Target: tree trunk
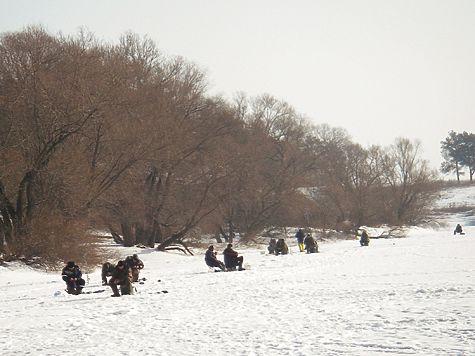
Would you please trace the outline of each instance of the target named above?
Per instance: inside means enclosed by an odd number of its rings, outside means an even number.
[[[179,250],[179,251],[193,255],[193,254],[184,243],[181,239],[186,235],[187,229],[186,231],[182,231],[178,233],[173,234],[167,239],[160,244],[157,248],[157,250],[161,251],[172,250]]]
[[[231,243],[233,243],[235,234],[234,233],[234,227],[232,219],[230,219],[228,224],[229,232],[229,238],[228,242]]]
[[[154,243],[159,243],[163,242],[163,235],[162,230],[159,223],[156,221],[154,221],[154,226],[155,230],[154,237]]]
[[[456,170],[457,182],[460,183],[460,171],[459,166],[457,161],[456,164]]]
[[[135,245],[135,238],[131,224],[127,222],[123,222],[125,223],[121,223],[122,234],[124,242],[124,247],[131,247]]]
[[[224,238],[225,242],[229,242],[229,237],[225,232],[221,226],[222,225],[217,224],[217,229],[218,227],[219,232],[223,238]]]
[[[141,224],[137,223],[135,223],[135,243],[138,244],[146,245],[147,235],[147,230]]]
[[[222,243],[221,234],[220,230],[221,230],[220,226],[218,224],[217,229],[215,232],[215,238],[217,243]]]

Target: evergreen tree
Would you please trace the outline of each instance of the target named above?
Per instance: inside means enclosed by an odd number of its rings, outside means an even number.
[[[463,165],[462,164],[461,150],[460,148],[461,144],[461,140],[460,135],[453,131],[451,131],[448,137],[443,141],[441,141],[441,153],[444,159],[444,162],[442,162],[440,170],[444,173],[448,173],[455,172],[458,182],[460,182],[460,176],[464,174],[462,170]]]
[[[475,172],[475,134],[469,133],[465,131],[458,135],[460,139],[460,144],[459,148],[462,165],[467,168],[470,176],[470,181],[473,181],[473,176]]]

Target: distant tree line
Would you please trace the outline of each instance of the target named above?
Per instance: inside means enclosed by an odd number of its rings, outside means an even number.
[[[294,226],[355,231],[362,225],[393,224],[413,224],[423,219],[433,195],[435,174],[419,156],[420,144],[401,137],[388,147],[374,146],[367,148],[353,142],[344,129],[321,125],[313,126],[290,105],[266,94],[251,99],[241,92],[230,102],[218,96],[208,96],[204,70],[182,58],[163,56],[149,38],[125,32],[117,44],[99,42],[91,33],[81,32],[74,37],[50,34],[41,27],[33,26],[18,32],[0,34],[0,256],[4,259],[23,259],[51,265],[69,259],[90,258],[96,252],[90,230],[107,230],[127,246],[141,244],[161,250],[178,249],[189,252],[188,241],[197,241],[205,234],[213,234],[218,241],[231,241],[238,233],[243,241],[250,241],[264,231]]]
[[[441,171],[444,173],[456,173],[457,181],[460,182],[460,177],[468,171],[470,180],[472,183],[475,170],[475,134],[466,132],[458,133],[451,131],[445,140],[441,142],[441,153],[444,160],[441,165]]]

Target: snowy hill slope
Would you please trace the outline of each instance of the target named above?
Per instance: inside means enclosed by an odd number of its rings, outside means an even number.
[[[475,226],[475,185],[470,186],[454,187],[443,190],[440,195],[435,207],[437,214],[436,218],[440,221],[444,221],[449,224],[453,224],[460,223],[464,226]]]
[[[415,228],[408,230],[408,239],[373,239],[368,247],[360,247],[358,241],[325,242],[320,244],[321,253],[308,255],[298,252],[295,239],[289,239],[291,254],[284,256],[266,256],[264,246],[260,249],[237,249],[252,268],[243,272],[211,273],[205,265],[202,254],[191,256],[136,249],[124,249],[124,255],[137,252],[146,265],[141,275],[148,280],[136,286],[138,294],[110,299],[110,289],[102,293],[73,296],[56,292],[64,290],[64,284],[58,274],[41,273],[17,264],[0,268],[0,353],[5,356],[20,355],[60,355],[74,353],[85,355],[389,355],[413,354],[422,355],[475,355],[475,229],[472,216],[463,212],[441,215],[437,229]],[[475,187],[453,188],[443,192],[436,208],[452,207],[456,204],[475,205]],[[89,274],[87,290],[100,290],[100,271]],[[452,235],[456,223],[463,224],[466,235]],[[168,294],[156,293],[166,289]],[[224,244],[216,249],[223,251]]]

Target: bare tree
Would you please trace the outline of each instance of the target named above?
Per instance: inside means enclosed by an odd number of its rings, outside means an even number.
[[[0,231],[9,255],[14,257],[38,255],[38,248],[51,247],[60,243],[40,243],[40,221],[46,221],[48,216],[56,216],[58,233],[52,232],[46,238],[53,239],[61,231],[70,231],[69,236],[79,242],[85,232],[91,209],[97,206],[98,200],[122,175],[140,161],[150,149],[154,133],[143,119],[150,95],[144,95],[143,84],[149,79],[146,68],[139,69],[144,63],[133,60],[134,54],[144,60],[143,52],[152,57],[145,64],[151,66],[155,61],[153,51],[139,49],[127,52],[119,47],[99,44],[92,36],[82,32],[76,38],[53,37],[40,27],[30,27],[21,32],[2,34],[0,41],[0,55],[2,59],[0,69],[0,123],[2,168],[0,179]],[[48,256],[51,261],[59,256]]]
[[[0,38],[1,74],[2,87],[0,103],[1,127],[7,128],[2,134],[2,149],[4,157],[15,158],[17,161],[7,160],[2,168],[8,173],[7,179],[0,181],[1,220],[0,227],[10,254],[17,257],[34,253],[32,240],[34,233],[30,227],[35,219],[42,219],[41,213],[47,211],[39,208],[53,202],[43,195],[47,177],[51,175],[50,169],[75,136],[79,135],[86,126],[97,118],[101,110],[97,103],[85,95],[84,84],[93,79],[95,73],[84,71],[83,57],[74,56],[74,48],[51,36],[40,27],[30,27],[22,32],[5,34]]]
[[[104,199],[110,200],[109,226],[120,228],[126,245],[130,246],[139,243],[152,247],[159,241],[158,250],[174,248],[182,249],[189,252],[183,240],[186,235],[217,208],[226,193],[222,188],[222,183],[230,173],[226,162],[227,158],[221,153],[226,151],[228,140],[237,123],[233,113],[221,98],[207,98],[204,93],[206,88],[205,77],[198,67],[179,58],[163,62],[153,70],[153,76],[146,88],[149,99],[141,120],[148,129],[139,136],[143,139],[147,137],[147,133],[154,133],[147,152],[132,170],[128,170]]]
[[[398,137],[393,145],[390,146],[384,160],[384,175],[385,183],[390,189],[391,194],[388,198],[389,213],[394,217],[394,222],[400,225],[407,223],[416,223],[423,218],[429,203],[434,196],[434,181],[436,177],[436,172],[430,169],[427,162],[419,157],[420,146],[420,142]]]
[[[379,200],[376,195],[380,191],[382,174],[381,157],[381,150],[377,147],[365,149],[358,144],[350,144],[346,143],[338,149],[328,150],[322,158],[320,169],[318,184],[314,191],[317,203],[328,212],[326,216],[331,218],[337,228],[341,224],[352,227],[353,231],[357,231],[360,226],[376,222],[379,209]]]
[[[266,94],[249,100],[242,92],[232,105],[221,98],[207,96],[206,71],[180,57],[169,58],[162,55],[150,39],[128,32],[121,37],[118,44],[105,44],[96,40],[93,35],[81,30],[75,37],[53,36],[40,27],[28,27],[22,32],[0,34],[0,254],[5,258],[26,258],[32,260],[38,256],[53,263],[92,248],[86,232],[89,227],[106,227],[127,246],[141,244],[161,250],[177,249],[191,253],[185,240],[196,232],[219,232],[230,242],[236,232],[247,242],[262,230],[298,223],[332,225],[349,221],[356,230],[361,225],[386,219],[404,223],[420,218],[429,198],[433,175],[425,163],[417,158],[419,146],[401,138],[385,154],[378,146],[365,149],[353,142],[344,130],[323,125],[313,128],[287,103]]]
[[[309,151],[305,150],[307,125],[305,120],[297,114],[291,106],[268,95],[263,95],[253,99],[248,103],[242,95],[236,101],[236,113],[246,121],[245,145],[240,145],[235,154],[238,158],[237,163],[241,166],[236,177],[236,189],[223,212],[223,222],[227,223],[231,239],[234,228],[240,231],[244,240],[249,240],[260,231],[270,225],[279,226],[285,222],[282,218],[289,209],[305,210],[305,206],[298,206],[298,197],[302,195],[299,190],[306,178],[306,173],[314,163],[310,158]]]

